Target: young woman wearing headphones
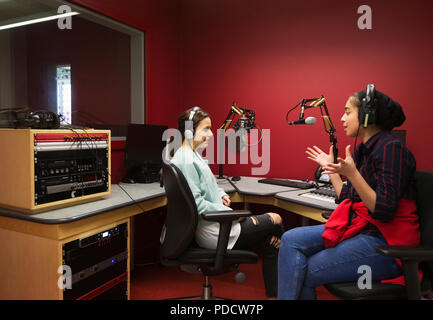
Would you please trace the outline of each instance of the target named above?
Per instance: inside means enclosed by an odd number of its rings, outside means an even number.
[[[195,150],[207,147],[209,139],[213,136],[211,129],[211,120],[209,114],[198,107],[194,107],[185,111],[178,119],[178,129],[182,135],[182,145],[175,153],[171,161],[175,165],[181,170],[187,181],[195,200],[199,216],[198,224],[195,236],[196,243],[203,248],[216,249],[219,231],[219,224],[201,219],[200,214],[207,211],[217,211],[230,210],[230,197],[218,186],[214,175],[206,162]],[[279,243],[283,230],[281,217],[275,213],[266,213],[261,215],[252,216],[240,221],[234,221],[230,233],[228,249],[248,249],[257,248],[262,254],[263,261],[262,267],[266,296],[271,299],[277,297],[277,264]]]
[[[400,261],[379,254],[374,249],[380,245],[418,245],[420,236],[415,200],[415,180],[416,162],[412,154],[402,143],[390,133],[391,129],[402,124],[405,119],[401,106],[386,95],[374,89],[374,85],[368,85],[367,89],[354,94],[347,100],[344,113],[341,119],[346,135],[361,140],[351,156],[350,145],[345,148],[345,158],[338,158],[335,164],[332,148],[326,153],[316,146],[307,149],[308,158],[320,165],[330,177],[337,196],[336,201],[339,205],[324,225],[309,226],[291,229],[284,234],[281,240],[279,255],[279,272],[278,299],[316,299],[315,287],[328,283],[357,281],[365,270],[371,270],[371,281],[388,279],[392,283],[402,283]],[[343,183],[340,175],[346,176],[347,180]]]

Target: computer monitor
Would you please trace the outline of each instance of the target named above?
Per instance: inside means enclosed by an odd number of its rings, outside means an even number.
[[[162,165],[162,152],[166,144],[162,139],[164,131],[168,129],[168,126],[160,125],[128,124],[127,131],[126,149],[125,156],[125,164],[128,169],[128,173],[122,181],[128,183],[132,183],[136,182],[141,183],[149,183],[159,181],[160,177],[160,172]]]

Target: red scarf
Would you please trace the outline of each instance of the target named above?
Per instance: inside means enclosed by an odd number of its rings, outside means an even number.
[[[353,202],[352,209],[358,216],[353,218],[350,225],[348,227],[349,212],[351,201],[350,199],[344,199],[339,205],[332,214],[325,225],[325,230],[322,235],[322,239],[326,248],[334,247],[339,243],[358,234],[369,222],[377,227],[382,234],[389,245],[411,245],[416,246],[420,244],[419,220],[415,201],[406,199],[400,199],[397,210],[393,219],[387,222],[382,222],[373,218],[369,215],[368,210],[363,202]],[[404,277],[400,276],[396,278],[380,281],[383,283],[388,283],[405,285]],[[401,267],[401,261],[396,259],[397,264]],[[422,274],[420,269],[419,276],[421,282]]]

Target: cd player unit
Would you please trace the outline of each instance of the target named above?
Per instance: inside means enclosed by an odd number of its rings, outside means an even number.
[[[36,213],[95,200],[110,193],[111,188],[110,165],[110,130],[75,129],[71,130],[64,129],[48,130],[16,129],[0,129],[0,206],[30,213]]]

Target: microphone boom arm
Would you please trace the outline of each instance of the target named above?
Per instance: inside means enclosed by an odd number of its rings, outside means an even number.
[[[325,130],[328,134],[330,138],[330,141],[333,147],[334,163],[337,163],[338,151],[336,132],[336,130],[333,124],[326,105],[325,97],[322,94],[319,98],[315,98],[303,99],[296,105],[287,112],[286,116],[286,120],[287,124],[291,124],[289,123],[288,118],[289,113],[300,105],[301,107],[301,111],[299,117],[300,120],[304,118],[304,110],[311,108],[320,107],[321,112]],[[307,104],[308,102],[312,102],[308,105]]]
[[[323,101],[320,105],[319,104],[322,115],[323,122],[324,124],[325,130],[328,134],[330,138],[330,141],[333,147],[334,164],[335,163],[337,163],[338,151],[336,132],[336,130],[333,124],[327,108],[325,100],[322,94]],[[326,115],[324,117],[323,114],[323,108],[324,110]]]
[[[245,129],[249,133],[251,129],[256,128],[260,131],[261,135],[259,140],[256,145],[262,140],[263,134],[259,127],[255,123],[255,111],[253,110],[240,107],[236,106],[234,101],[226,118],[222,124],[219,128],[221,131],[221,137],[224,138],[224,133],[231,125],[237,131],[240,129]],[[222,152],[220,152],[219,174],[218,178],[220,179],[223,178],[222,157]],[[240,118],[233,124],[235,116],[240,115]],[[251,144],[246,146],[252,146]]]

